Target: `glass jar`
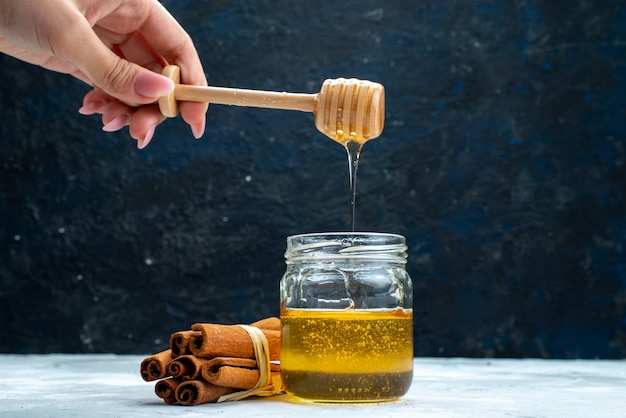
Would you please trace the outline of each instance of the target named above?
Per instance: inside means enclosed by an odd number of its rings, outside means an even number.
[[[305,401],[328,402],[360,402],[394,400],[408,392],[413,376],[413,341],[412,282],[405,269],[407,250],[404,236],[394,234],[358,233],[329,233],[296,235],[287,237],[286,270],[280,285],[282,333],[281,338],[281,373],[287,393]]]

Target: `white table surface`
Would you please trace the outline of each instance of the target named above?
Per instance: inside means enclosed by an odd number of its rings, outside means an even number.
[[[324,417],[460,417],[569,417],[626,417],[626,361],[528,360],[415,358],[414,380],[408,394],[399,401],[373,404],[328,404],[312,405],[295,403],[286,395],[188,407],[164,404],[154,393],[154,383],[143,382],[139,374],[139,365],[144,355],[0,355],[0,417],[151,417],[160,416],[183,417]]]

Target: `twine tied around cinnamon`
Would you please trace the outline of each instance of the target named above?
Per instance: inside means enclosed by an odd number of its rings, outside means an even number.
[[[282,392],[284,389],[280,376],[272,376],[270,372],[270,351],[268,342],[266,337],[260,329],[256,327],[245,325],[238,325],[248,333],[252,341],[255,355],[259,372],[259,378],[255,386],[250,389],[236,392],[224,395],[218,398],[217,402],[234,401],[243,399],[252,396],[270,396]]]

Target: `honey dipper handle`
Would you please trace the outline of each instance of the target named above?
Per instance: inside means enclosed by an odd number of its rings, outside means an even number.
[[[184,101],[205,102],[219,104],[267,108],[291,110],[297,110],[309,112],[313,112],[313,108],[316,94],[299,94],[280,92],[241,89],[217,87],[206,87],[178,84],[175,89],[175,98],[180,101]]]
[[[173,65],[167,65],[162,74],[173,80],[176,86],[174,92],[168,96],[159,99],[159,105],[162,114],[168,117],[175,117],[178,113],[178,101],[202,102],[229,105],[243,106],[314,112],[317,94],[300,94],[290,93],[215,87],[208,87],[180,84],[180,68]]]

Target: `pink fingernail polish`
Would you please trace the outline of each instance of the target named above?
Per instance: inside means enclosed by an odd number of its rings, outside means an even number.
[[[200,139],[203,135],[205,131],[205,121],[202,121],[202,123],[192,125],[191,128],[193,136],[197,139]]]
[[[155,127],[150,128],[143,139],[138,140],[137,147],[138,145],[138,149],[142,149],[146,147],[151,141],[153,137],[155,131]]]
[[[173,81],[166,77],[156,73],[147,73],[141,75],[135,80],[134,87],[136,93],[143,96],[156,98],[168,95],[170,93],[174,90],[175,86]]]
[[[119,115],[109,122],[105,124],[102,128],[103,131],[108,132],[114,132],[119,130],[128,124],[129,119],[129,115]]]
[[[85,115],[92,115],[99,112],[102,108],[104,104],[103,102],[97,101],[95,102],[90,102],[86,103],[80,108],[78,110],[79,113]]]

